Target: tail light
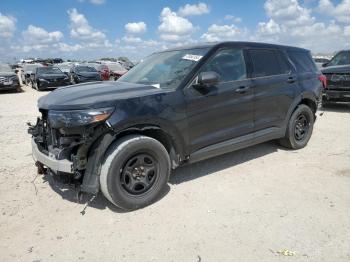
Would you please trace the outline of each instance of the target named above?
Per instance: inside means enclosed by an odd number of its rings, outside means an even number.
[[[327,88],[327,79],[325,75],[322,74],[318,76],[318,78],[322,84],[324,88]]]

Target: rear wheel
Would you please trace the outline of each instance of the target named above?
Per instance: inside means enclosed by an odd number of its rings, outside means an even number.
[[[125,137],[118,141],[110,148],[106,154],[106,158],[102,165],[100,179],[101,190],[105,197],[115,205],[126,210],[134,210],[149,205],[159,197],[165,188],[169,178],[170,172],[170,159],[168,153],[162,144],[158,141],[149,137],[138,135],[134,135]]]
[[[284,138],[279,141],[281,145],[291,149],[300,149],[306,146],[311,137],[313,129],[314,121],[315,119],[314,114],[311,109],[307,105],[301,104],[297,108],[293,113],[290,119],[287,127],[286,134]]]

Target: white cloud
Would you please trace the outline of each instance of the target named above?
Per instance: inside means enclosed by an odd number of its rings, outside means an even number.
[[[228,40],[226,41],[232,40],[236,40],[240,39],[244,36],[245,30],[243,30],[234,25],[220,25],[214,24],[209,27],[207,32],[202,35],[201,38],[202,39],[207,42],[223,41]]]
[[[15,18],[11,16],[7,16],[0,13],[0,37],[8,39],[12,37],[16,29],[16,20]]]
[[[30,24],[26,30],[22,32],[23,41],[28,44],[47,44],[58,43],[63,37],[63,36],[62,32],[58,31],[49,32],[42,28],[31,25]]]
[[[314,52],[324,52],[329,53],[341,49],[346,48],[348,43],[347,34],[350,30],[334,21],[329,22],[319,21],[312,15],[313,10],[307,8],[301,4],[301,1],[295,0],[267,0],[264,5],[266,13],[268,17],[268,21],[258,23],[256,34],[252,34],[251,40],[286,44],[298,46],[310,49]],[[318,4],[318,11],[330,10],[330,13],[335,14],[335,10],[337,7],[339,18],[340,14],[345,10],[338,7],[345,2],[350,0],[343,0],[343,2],[337,6],[333,6],[328,0],[321,0]],[[344,21],[344,18],[340,20]],[[338,10],[343,10],[342,12]]]
[[[319,3],[318,8],[321,13],[332,17],[338,21],[344,23],[350,23],[350,0],[342,0],[338,5],[334,5],[330,0],[320,0]]]
[[[282,23],[289,26],[293,26],[311,24],[314,22],[315,18],[311,16],[311,10],[307,8],[302,7],[297,0],[267,0],[264,5],[265,10],[268,16],[278,23]]]
[[[161,33],[160,38],[166,41],[177,41],[190,38],[190,36],[195,30],[195,29],[191,22],[187,19],[177,15],[175,12],[171,11],[171,9],[167,7],[165,7],[162,11],[160,17],[161,24],[159,25],[158,30]]]
[[[100,5],[105,3],[105,0],[90,0],[90,3],[97,5]]]
[[[147,26],[145,22],[134,22],[132,23],[128,23],[124,26],[127,33],[132,34],[137,34],[146,32],[147,28]]]
[[[181,6],[178,11],[178,13],[179,15],[184,17],[187,16],[194,16],[206,14],[210,12],[210,9],[207,4],[203,3],[199,3],[194,5],[186,4],[185,6]]]
[[[104,44],[109,42],[108,41],[105,34],[101,31],[96,29],[91,26],[90,25],[88,21],[83,14],[79,13],[75,8],[68,10],[68,13],[70,21],[70,34],[73,39],[76,39],[84,42],[88,42],[88,45],[92,47],[100,45],[106,45]]]
[[[259,22],[258,27],[258,33],[262,35],[273,35],[278,34],[281,32],[281,28],[280,28],[279,24],[278,24],[272,19],[271,19],[267,22]]]
[[[142,41],[142,39],[138,37],[130,36],[125,36],[121,39],[125,42],[128,43],[141,43]]]
[[[242,18],[231,15],[227,15],[223,18],[226,20],[230,20],[236,23],[240,23],[242,22]]]

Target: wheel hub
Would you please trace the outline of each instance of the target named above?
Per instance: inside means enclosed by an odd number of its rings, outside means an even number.
[[[153,185],[157,175],[158,167],[158,163],[152,155],[148,154],[139,154],[130,158],[126,161],[124,166],[121,171],[121,183],[124,190],[133,195],[138,195],[147,192]]]
[[[294,134],[296,140],[300,141],[304,139],[307,135],[309,128],[309,121],[307,117],[303,114],[300,114],[297,118],[295,123],[295,127]]]

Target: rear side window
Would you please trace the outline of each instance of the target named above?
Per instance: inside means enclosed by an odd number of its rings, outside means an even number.
[[[253,77],[260,77],[278,75],[282,74],[286,74],[290,72],[290,68],[288,64],[283,56],[283,54],[278,51],[272,50],[254,49],[249,51],[251,58],[253,66]]]
[[[288,53],[292,61],[295,65],[297,70],[297,72],[301,73],[304,72],[316,72],[317,70],[316,66],[309,52],[297,51],[288,51]]]

